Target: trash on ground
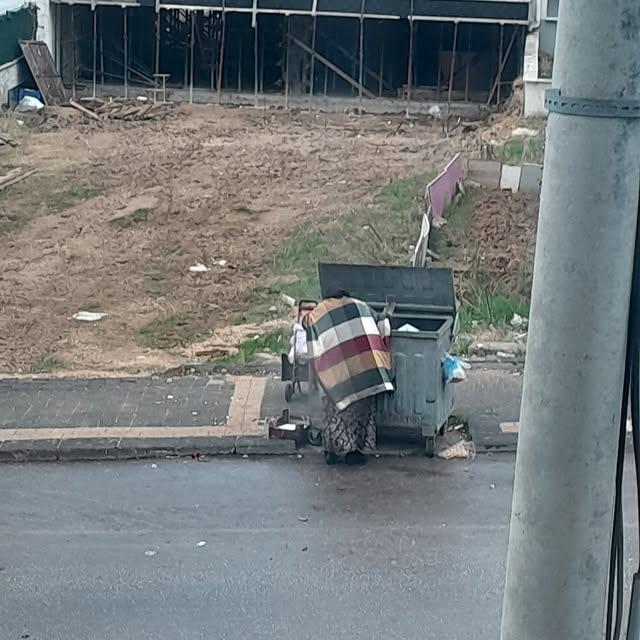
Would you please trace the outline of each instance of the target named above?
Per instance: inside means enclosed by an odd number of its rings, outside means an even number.
[[[493,483],[492,482],[489,486],[490,489],[492,490],[496,488],[496,485]]]
[[[217,260],[216,264],[221,267],[226,267],[228,263],[228,261],[224,259],[222,259],[218,261]]]
[[[304,516],[299,516],[298,519],[301,522],[308,522],[308,517]]]
[[[539,130],[523,127],[519,127],[514,129],[511,133],[512,137],[535,137],[540,133]]]
[[[397,330],[400,332],[410,332],[412,333],[419,332],[419,329],[418,329],[414,326],[408,323],[407,323],[403,325]]]
[[[192,273],[205,273],[209,271],[208,267],[207,266],[201,263],[197,263],[189,267],[189,271]]]
[[[247,459],[249,458],[248,454],[243,454],[242,457],[243,459]]]
[[[501,351],[497,351],[496,353],[496,357],[502,359],[515,359],[516,357],[517,356],[513,353]]]
[[[152,469],[155,469],[159,466],[155,463],[152,463],[151,466]]]
[[[79,311],[72,316],[74,320],[85,322],[96,322],[106,317],[107,315],[106,313],[85,311]]]
[[[288,305],[286,306],[294,307],[296,303],[295,299],[288,295],[283,293],[282,295],[281,293],[281,298],[284,304]]]
[[[168,394],[166,397],[167,399],[172,400],[174,399],[174,396],[172,394]]]
[[[27,113],[32,112],[39,111],[45,107],[42,101],[35,97],[26,95],[22,98],[16,107],[14,111],[21,113]]]
[[[152,557],[158,554],[157,550],[153,550],[149,549],[144,552],[146,557]]]
[[[471,459],[475,458],[476,452],[475,445],[470,441],[462,441],[462,440],[441,451],[437,454],[439,458],[446,460],[457,459]]]
[[[202,540],[198,542],[196,546],[199,547],[204,547],[207,543],[206,541]]]
[[[458,383],[466,381],[467,377],[465,370],[470,368],[470,365],[457,358],[454,357],[449,354],[446,354],[442,364],[445,382],[450,383]]]

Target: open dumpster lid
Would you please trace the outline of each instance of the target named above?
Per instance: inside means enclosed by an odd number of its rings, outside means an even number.
[[[351,295],[375,307],[382,307],[388,302],[393,302],[407,310],[412,309],[419,312],[456,317],[456,306],[453,271],[446,268],[389,266],[371,265],[360,265],[336,263],[319,263],[318,267],[321,292],[324,297],[333,290],[344,289]]]

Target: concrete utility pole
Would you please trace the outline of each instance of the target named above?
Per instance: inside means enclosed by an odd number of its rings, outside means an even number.
[[[501,636],[502,640],[594,640],[603,638],[612,521],[617,448],[640,175],[640,112],[633,112],[640,95],[640,3],[636,0],[562,0],[558,27],[553,86],[562,93],[550,106],[528,345],[511,524]]]

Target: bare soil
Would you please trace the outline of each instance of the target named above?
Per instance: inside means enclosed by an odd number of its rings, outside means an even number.
[[[173,367],[194,356],[198,342],[216,343],[256,332],[257,327],[228,331],[247,291],[261,282],[277,247],[301,225],[309,224],[320,217],[346,215],[355,207],[366,206],[378,190],[393,180],[435,170],[472,141],[442,138],[441,127],[427,122],[409,123],[400,118],[228,109],[205,106],[185,108],[179,118],[158,122],[85,122],[82,115],[66,110],[58,116],[59,128],[43,132],[0,120],[0,129],[10,130],[22,144],[18,148],[0,147],[0,175],[15,166],[37,168],[37,174],[0,192],[0,373],[27,373],[49,367],[77,373],[143,373]],[[108,316],[93,324],[71,319],[79,310],[104,312]],[[188,268],[200,262],[210,271],[194,275]]]

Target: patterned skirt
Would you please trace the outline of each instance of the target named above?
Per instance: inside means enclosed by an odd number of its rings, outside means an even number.
[[[342,411],[338,410],[335,405],[327,396],[323,398],[324,422],[322,431],[323,447],[326,452],[342,455],[357,451],[362,453],[366,453],[375,450],[376,438],[375,409],[375,397],[365,398],[354,403]]]

